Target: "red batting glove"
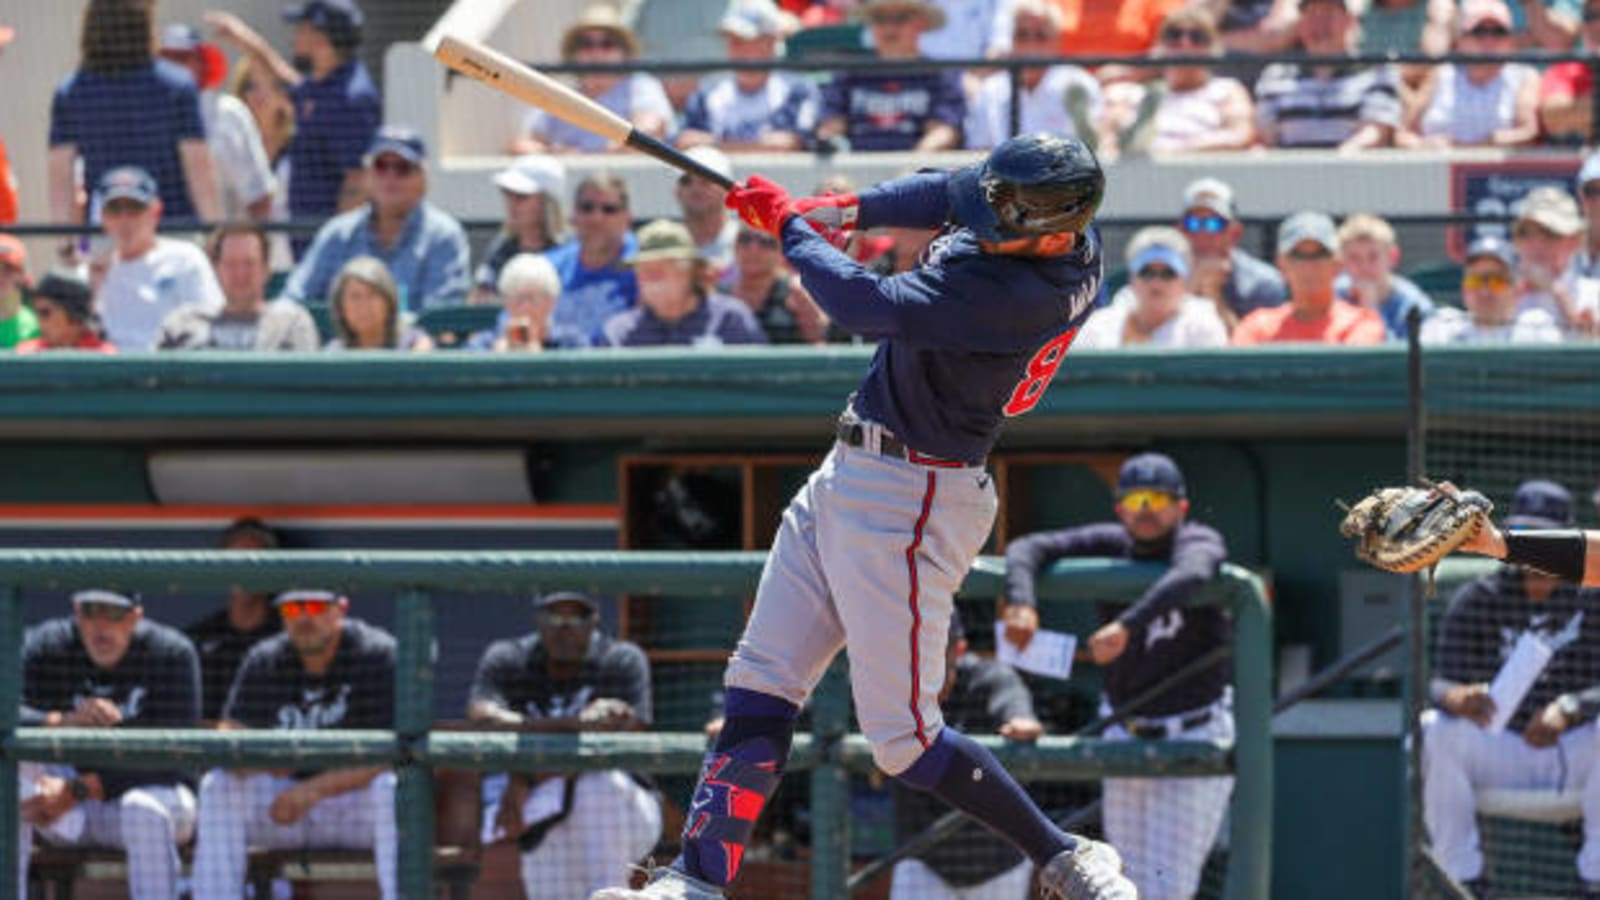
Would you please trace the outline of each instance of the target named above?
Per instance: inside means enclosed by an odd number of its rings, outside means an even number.
[[[727,208],[735,210],[743,221],[752,227],[780,238],[782,228],[787,219],[797,214],[795,205],[784,188],[758,175],[753,175],[743,185],[737,186],[728,192],[725,201]]]

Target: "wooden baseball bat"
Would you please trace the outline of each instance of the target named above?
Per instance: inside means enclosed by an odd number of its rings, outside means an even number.
[[[441,40],[433,55],[451,69],[534,106],[574,126],[643,152],[682,171],[704,178],[726,189],[736,187],[734,182],[675,148],[635,129],[629,121],[556,79],[478,42],[446,34]]]

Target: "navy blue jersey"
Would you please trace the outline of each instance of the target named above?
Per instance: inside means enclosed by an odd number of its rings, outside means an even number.
[[[1008,256],[985,253],[969,230],[949,224],[948,172],[925,172],[884,183],[861,194],[858,227],[942,228],[914,270],[890,277],[872,273],[830,245],[797,215],[782,230],[785,254],[818,304],[845,330],[880,343],[854,401],[856,413],[886,427],[906,445],[928,455],[976,463],[995,445],[1004,418],[1031,410],[1059,366],[1074,334],[1091,312],[1103,272],[1099,236],[1092,229],[1070,254],[1057,257]]]
[[[115,705],[122,716],[122,726],[132,728],[188,728],[198,726],[200,717],[200,664],[193,645],[181,632],[144,618],[134,628],[127,650],[112,669],[99,668],[89,657],[73,617],[55,618],[28,630],[24,638],[22,704],[19,720],[24,725],[40,725],[49,712],[69,712],[86,699],[101,698]],[[110,768],[98,772],[107,798],[115,798],[138,785],[168,785],[183,782],[188,774],[177,770],[134,771]],[[94,772],[93,767],[79,767],[82,772]]]
[[[624,701],[633,709],[636,720],[647,727],[653,719],[650,671],[645,654],[637,645],[596,632],[592,636],[580,671],[572,677],[558,678],[549,675],[546,655],[537,632],[518,638],[499,641],[491,645],[480,660],[470,691],[470,701],[494,703],[530,719],[575,717],[593,700],[607,698]]]
[[[1133,605],[1105,604],[1100,611],[1104,621],[1120,621],[1130,633],[1127,649],[1105,669],[1104,690],[1114,708],[1133,698],[1216,647],[1232,642],[1229,614],[1219,607],[1185,605],[1203,583],[1214,577],[1227,555],[1226,543],[1217,531],[1196,522],[1184,522],[1165,540],[1148,545],[1137,543],[1121,524],[1109,522],[1023,536],[1007,544],[1007,596],[1012,603],[1035,605],[1034,581],[1038,570],[1063,557],[1104,557],[1169,563],[1170,567]],[[1232,669],[1220,663],[1159,695],[1134,713],[1144,717],[1164,716],[1196,709],[1218,700],[1226,687]]]
[[[285,631],[254,645],[239,669],[221,717],[254,728],[282,730],[386,729],[392,726],[396,640],[387,632],[352,617],[344,620],[339,644],[332,664],[323,674],[308,673]]]

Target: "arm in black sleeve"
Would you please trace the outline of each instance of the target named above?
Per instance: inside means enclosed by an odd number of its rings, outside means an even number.
[[[1006,595],[1011,603],[1036,607],[1035,583],[1038,571],[1060,558],[1094,556],[1126,557],[1128,549],[1126,535],[1119,526],[1092,525],[1075,528],[1029,534],[1011,541],[1006,548]]]
[[[41,726],[46,715],[61,706],[61,701],[51,689],[60,681],[60,672],[51,673],[49,663],[42,651],[40,630],[36,628],[28,631],[24,640],[22,698],[19,723],[24,726]]]
[[[653,721],[653,707],[650,670],[648,660],[644,653],[638,646],[628,642],[617,642],[627,652],[618,654],[622,664],[618,675],[619,679],[618,688],[622,699],[629,703],[640,727],[649,727]]]
[[[248,652],[236,673],[221,712],[221,719],[250,727],[269,727],[273,724],[269,710],[270,699],[266,692],[271,684],[269,658],[264,651],[265,643],[259,643]]]
[[[1180,525],[1175,535],[1170,566],[1167,571],[1148,588],[1142,597],[1119,616],[1119,621],[1130,630],[1141,629],[1151,621],[1188,602],[1198,588],[1214,577],[1227,556],[1226,542],[1214,529],[1198,524]]]
[[[510,709],[512,703],[508,698],[508,689],[512,683],[518,667],[515,641],[505,640],[493,643],[484,653],[480,660],[469,691],[469,707],[482,703]]]
[[[143,678],[148,694],[139,716],[128,725],[143,728],[186,728],[198,726],[200,718],[200,673],[197,653],[190,641],[177,633],[163,631],[151,636],[155,646]],[[132,770],[108,769],[97,772],[107,799],[115,798],[141,785],[174,784],[184,781],[187,773],[180,770]]]

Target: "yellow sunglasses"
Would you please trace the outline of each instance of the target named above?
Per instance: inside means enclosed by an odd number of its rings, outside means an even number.
[[[1485,289],[1497,292],[1508,290],[1511,286],[1511,279],[1508,275],[1484,273],[1468,273],[1463,278],[1463,288],[1467,290],[1478,290]]]
[[[1155,512],[1163,511],[1174,502],[1174,496],[1166,491],[1151,489],[1140,489],[1126,492],[1119,498],[1118,503],[1121,507],[1131,512],[1146,509]]]

